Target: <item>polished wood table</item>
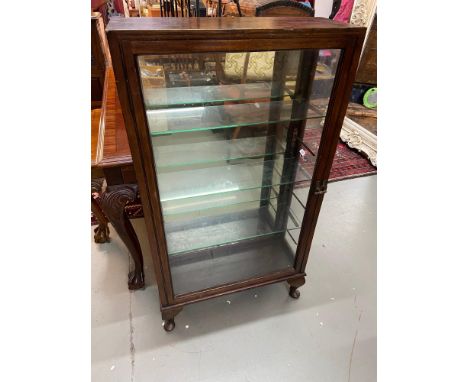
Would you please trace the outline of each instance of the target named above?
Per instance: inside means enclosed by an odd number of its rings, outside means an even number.
[[[97,118],[98,111],[92,111],[92,151],[91,155],[92,179],[91,185],[92,199],[92,210],[99,224],[95,231],[95,242],[100,243],[109,242],[109,230],[107,225],[109,221],[130,252],[134,265],[128,276],[128,283],[129,289],[139,289],[144,287],[143,259],[138,238],[129,219],[142,216],[142,208],[139,200],[138,189],[122,113],[118,97],[113,69],[109,66],[106,71],[101,111]]]

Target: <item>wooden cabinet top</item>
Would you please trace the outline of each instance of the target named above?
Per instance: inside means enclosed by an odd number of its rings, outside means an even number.
[[[183,34],[187,32],[194,36],[201,33],[205,36],[211,36],[219,38],[228,36],[232,38],[245,36],[251,33],[255,34],[268,32],[273,37],[282,37],[286,34],[294,33],[296,38],[298,34],[311,35],[332,35],[338,32],[341,37],[348,35],[360,35],[365,33],[365,28],[330,20],[325,18],[281,17],[240,17],[236,18],[112,18],[107,27],[107,33],[116,32],[143,36],[148,35],[163,35],[174,36],[179,33]]]

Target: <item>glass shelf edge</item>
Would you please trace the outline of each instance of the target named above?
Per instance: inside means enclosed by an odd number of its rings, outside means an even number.
[[[211,165],[219,163],[220,164],[225,163],[231,161],[236,161],[246,159],[261,159],[259,158],[275,155],[281,155],[286,153],[282,147],[281,150],[266,153],[262,154],[242,156],[231,157],[222,159],[201,161],[199,162],[193,161],[195,162],[183,162],[175,164],[169,165],[158,165],[155,159],[157,170],[164,170],[175,169],[178,167],[196,166],[205,165]]]
[[[150,132],[150,136],[153,137],[163,136],[182,133],[202,131],[224,129],[233,129],[239,127],[258,126],[279,123],[295,122],[308,120],[315,119],[321,119],[325,117],[325,115],[321,116],[313,116],[302,118],[294,119],[290,119],[290,118],[271,121],[254,122],[242,124],[224,125],[223,126],[207,127],[200,128],[187,130],[188,129],[174,130],[167,131],[161,132]]]
[[[237,206],[245,205],[251,203],[266,201],[270,201],[270,205],[271,204],[271,200],[275,200],[279,198],[275,195],[272,199],[272,197],[268,198],[255,198],[251,200],[238,202],[229,204],[210,207],[202,208],[203,209],[192,210],[181,212],[169,213],[165,213],[163,207],[163,217],[170,217],[170,218],[187,215],[196,211],[201,211],[206,212],[213,211],[217,209],[229,208]]]
[[[206,246],[198,247],[189,250],[185,250],[174,252],[168,252],[168,256],[172,257],[177,256],[181,256],[188,253],[211,249],[240,243],[254,239],[259,238],[264,238],[275,235],[286,233],[287,229],[275,231],[255,235],[243,237],[239,239],[224,243],[214,244]]]
[[[285,88],[282,94],[270,94],[276,83],[258,82],[253,83],[239,84],[212,85],[206,86],[196,86],[156,88],[143,89],[145,100],[145,108],[148,110],[156,110],[174,108],[180,108],[198,106],[205,106],[215,104],[221,104],[224,102],[237,102],[252,101],[260,99],[279,100],[292,97],[295,93]],[[154,100],[173,99],[183,98],[181,101],[169,102],[158,101],[154,102]],[[238,92],[239,95],[228,95],[233,92]],[[214,97],[202,99],[206,95]],[[240,95],[242,93],[252,93],[249,95]],[[187,98],[191,95],[192,98]]]
[[[292,94],[285,94],[281,96],[267,96],[263,97],[239,98],[212,100],[201,102],[186,103],[174,104],[163,105],[157,106],[149,106],[145,105],[146,111],[157,111],[161,110],[181,108],[198,107],[221,106],[226,102],[244,102],[249,101],[253,102],[259,99],[263,99],[273,101],[292,100]]]
[[[253,187],[240,188],[229,190],[217,192],[208,193],[202,193],[197,195],[184,197],[178,197],[167,199],[160,198],[161,202],[172,202],[178,200],[185,200],[200,197],[205,197],[210,196],[221,195],[230,193],[235,192],[253,190],[263,188],[274,187],[284,185],[301,184],[299,183],[310,182],[312,179],[312,177],[299,163],[297,171],[301,171],[309,175],[311,178],[305,179],[288,181],[275,183],[266,185],[252,186]],[[275,168],[274,170],[279,174],[278,170]]]

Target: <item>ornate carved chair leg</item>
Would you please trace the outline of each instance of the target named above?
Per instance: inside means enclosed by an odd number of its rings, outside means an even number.
[[[105,214],[128,249],[132,257],[134,265],[134,270],[129,272],[128,279],[128,286],[130,290],[134,290],[144,288],[144,282],[143,259],[141,250],[138,238],[125,212],[125,205],[133,202],[137,199],[138,189],[138,185],[118,185],[107,187],[106,191],[101,196],[98,200],[101,207]]]
[[[305,278],[303,277],[299,277],[301,278],[298,278],[287,280],[288,284],[290,285],[289,294],[291,298],[297,299],[300,297],[300,293],[298,289],[300,287],[305,284]]]
[[[130,251],[134,263],[134,267],[133,271],[130,271],[128,275],[128,287],[132,290],[141,289],[145,287],[144,277],[144,273],[143,268],[144,266],[142,254],[138,238],[129,219],[124,212],[124,218],[125,230],[131,238],[132,245],[126,243],[126,244]]]
[[[99,196],[102,190],[102,186],[104,181],[103,177],[98,179],[92,179],[91,184],[91,193],[92,191],[91,200],[91,209],[95,218],[98,222],[98,226],[94,230],[94,241],[97,243],[101,243],[110,242],[110,238],[109,236],[110,232],[108,226],[108,220],[104,214],[96,200]]]
[[[94,241],[97,243],[103,243],[110,242],[110,236],[109,238],[110,231],[108,225],[108,221],[101,209],[96,200],[92,196],[91,201],[91,209],[95,217],[98,222],[98,226],[94,230],[95,234],[94,235]]]
[[[165,331],[170,332],[175,328],[175,323],[174,319],[177,314],[182,310],[182,307],[179,307],[175,308],[162,308],[161,312],[162,314],[162,319],[164,320],[164,324],[163,326]]]

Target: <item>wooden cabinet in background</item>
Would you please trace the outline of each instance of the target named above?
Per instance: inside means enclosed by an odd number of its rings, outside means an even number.
[[[377,85],[377,13],[376,13],[365,45],[356,77],[355,83],[358,83],[372,85]]]
[[[99,108],[101,105],[106,70],[107,66],[111,66],[111,60],[104,28],[104,24],[100,12],[93,12],[91,16],[91,109]]]

